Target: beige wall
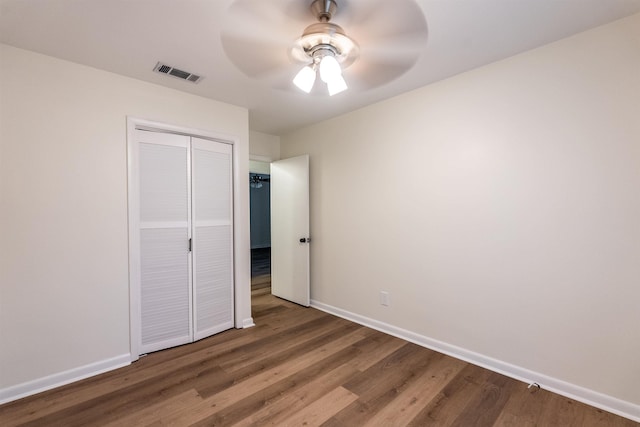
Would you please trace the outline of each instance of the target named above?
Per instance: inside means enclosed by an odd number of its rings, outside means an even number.
[[[1,278],[0,299],[0,393],[0,400],[7,397],[8,389],[19,384],[37,387],[52,381],[89,370],[129,353],[129,301],[128,276],[126,118],[130,116],[180,126],[233,135],[238,139],[239,192],[236,198],[237,225],[236,242],[236,279],[242,289],[237,295],[240,320],[250,320],[248,209],[248,114],[247,110],[0,44],[1,62],[0,143],[0,231]]]
[[[583,393],[592,400],[603,394],[602,401],[640,417],[640,305],[640,14],[635,16],[405,94],[282,137],[282,157],[311,154],[312,300],[321,304],[431,340],[502,367],[548,379],[566,393]],[[391,293],[391,307],[382,307],[378,301],[381,289]]]
[[[255,131],[250,131],[249,135],[250,155],[252,158],[259,159],[263,161],[274,161],[280,159],[280,137]]]

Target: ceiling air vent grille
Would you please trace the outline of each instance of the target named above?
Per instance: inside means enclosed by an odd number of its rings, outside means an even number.
[[[184,80],[194,83],[198,83],[202,78],[201,76],[185,71],[176,68],[159,62],[155,66],[153,71],[159,73],[168,75]]]

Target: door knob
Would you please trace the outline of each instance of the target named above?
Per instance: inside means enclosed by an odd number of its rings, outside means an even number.
[[[309,238],[300,238],[299,241],[301,243],[310,243],[311,239]]]

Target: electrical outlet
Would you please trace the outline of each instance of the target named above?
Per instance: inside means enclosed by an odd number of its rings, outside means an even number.
[[[389,292],[385,291],[380,291],[380,304],[384,306],[390,306],[390,297]]]

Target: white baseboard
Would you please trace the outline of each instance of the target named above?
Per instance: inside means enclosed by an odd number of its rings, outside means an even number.
[[[244,319],[242,322],[242,328],[249,328],[255,326],[255,324],[252,317],[251,317]]]
[[[524,382],[528,384],[537,383],[542,388],[550,391],[632,420],[640,423],[640,405],[622,400],[542,374],[514,365],[456,346],[437,340],[382,322],[313,300],[310,306],[320,310],[371,328],[453,357]]]
[[[130,353],[118,356],[58,373],[2,389],[0,389],[0,404],[6,403],[12,401],[74,382],[112,370],[129,365],[131,358]]]

